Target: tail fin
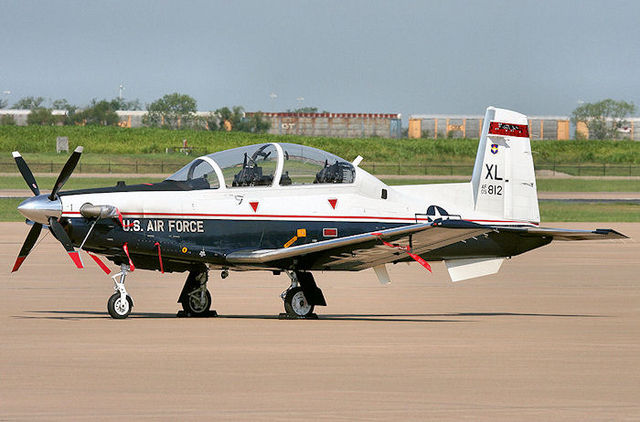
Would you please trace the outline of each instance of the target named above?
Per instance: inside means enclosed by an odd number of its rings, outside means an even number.
[[[472,177],[475,212],[503,219],[538,223],[540,219],[537,196],[536,182],[529,136],[528,120],[526,116],[516,112],[492,107],[487,107]]]

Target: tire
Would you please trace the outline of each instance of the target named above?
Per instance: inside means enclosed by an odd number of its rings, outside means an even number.
[[[307,317],[312,314],[314,309],[314,305],[309,304],[305,296],[301,287],[296,287],[289,290],[285,296],[284,303],[284,307],[287,314],[291,316],[302,317]]]
[[[209,313],[212,302],[212,298],[210,292],[206,290],[204,302],[200,302],[199,298],[194,297],[190,294],[187,294],[182,301],[182,305],[185,313],[191,316],[203,316]]]
[[[120,292],[115,292],[109,299],[107,305],[107,309],[110,316],[115,319],[123,319],[127,318],[130,314],[133,307],[133,301],[129,295],[126,296],[127,302],[123,305],[121,302],[121,296]]]

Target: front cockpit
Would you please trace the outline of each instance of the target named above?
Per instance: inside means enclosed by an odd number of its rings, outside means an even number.
[[[197,158],[166,179],[167,182],[178,182],[192,190],[207,189],[232,189],[237,187],[282,186],[312,184],[348,184],[354,182],[356,171],[352,163],[325,151],[306,146],[287,143],[267,143],[242,147],[214,153]]]

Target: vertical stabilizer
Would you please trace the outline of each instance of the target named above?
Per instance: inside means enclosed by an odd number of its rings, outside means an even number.
[[[526,116],[509,110],[487,107],[472,177],[472,181],[475,209],[477,213],[503,220],[513,220],[538,223],[540,219],[539,214],[535,176],[529,136],[528,120]]]

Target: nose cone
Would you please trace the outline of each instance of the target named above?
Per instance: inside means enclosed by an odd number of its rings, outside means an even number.
[[[48,224],[48,218],[53,217],[60,218],[62,211],[62,205],[59,197],[54,200],[49,200],[48,195],[39,195],[27,199],[20,204],[17,209],[23,216],[32,221],[44,224]]]

